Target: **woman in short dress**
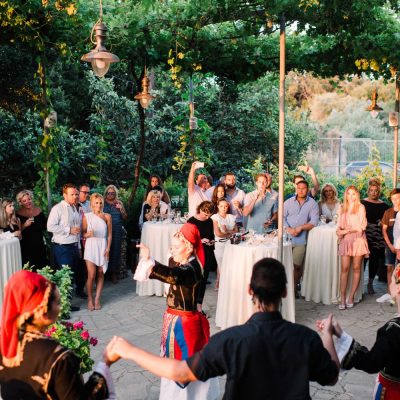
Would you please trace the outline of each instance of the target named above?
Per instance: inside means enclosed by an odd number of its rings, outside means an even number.
[[[90,196],[90,206],[92,211],[83,215],[82,225],[85,241],[84,261],[85,259],[88,274],[87,283],[86,283],[88,299],[88,309],[91,311],[101,309],[100,298],[104,283],[104,275],[107,270],[110,250],[112,239],[112,223],[111,216],[103,212],[104,201],[102,195],[95,193]],[[93,286],[96,278],[96,290],[95,299],[93,302]]]
[[[351,185],[346,188],[338,222],[337,233],[340,241],[339,244],[338,254],[341,258],[340,290],[341,296],[341,302],[338,309],[342,310],[354,307],[354,297],[360,283],[362,263],[365,256],[369,254],[368,246],[365,232],[367,223],[365,207],[360,203],[360,194],[358,190],[355,186]],[[353,271],[353,279],[349,297],[346,301],[346,292],[348,283],[350,266],[352,265]]]
[[[208,342],[210,334],[209,322],[205,316],[197,310],[197,300],[203,273],[203,267],[205,260],[204,251],[199,231],[195,225],[186,222],[173,237],[171,243],[171,256],[168,267],[150,258],[150,250],[144,245],[140,243],[141,253],[141,258],[135,274],[134,279],[142,282],[148,279],[156,279],[162,282],[170,284],[167,299],[167,309],[164,314],[161,341],[161,356],[174,359],[185,360],[202,348]],[[176,382],[162,378],[160,388],[159,400],[208,400],[218,398],[218,383],[214,380],[203,382],[190,383],[184,388]]]
[[[228,201],[224,198],[218,200],[217,204],[217,208],[218,212],[210,217],[213,220],[214,232],[216,238],[215,247],[215,251],[214,251],[217,263],[217,277],[215,285],[216,291],[219,287],[220,268],[222,264],[222,260],[224,252],[226,241],[218,241],[221,239],[227,239],[231,237],[233,233],[237,232],[238,230],[236,223],[236,218],[233,214],[229,214],[230,207]]]

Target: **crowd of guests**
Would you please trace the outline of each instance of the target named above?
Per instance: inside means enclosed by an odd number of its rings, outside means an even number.
[[[50,264],[57,269],[63,268],[67,264],[73,272],[73,277],[75,292],[77,296],[88,300],[88,310],[101,310],[101,294],[104,282],[104,274],[108,271],[110,278],[114,283],[118,283],[118,274],[121,262],[122,228],[122,221],[128,217],[123,204],[118,197],[117,188],[113,185],[107,186],[103,195],[96,193],[90,194],[90,184],[84,183],[78,186],[68,183],[63,186],[62,190],[63,200],[52,208],[47,219],[40,208],[36,207],[33,200],[33,193],[27,189],[18,193],[16,197],[19,209],[14,208],[14,201],[6,198],[2,200],[0,212],[0,229],[4,232],[10,232],[16,237],[20,239],[22,260],[23,264],[29,263],[33,271],[40,269]],[[51,256],[48,260],[45,242],[45,231],[51,233]],[[79,310],[78,306],[71,306],[72,311]],[[95,293],[92,292],[96,285]]]

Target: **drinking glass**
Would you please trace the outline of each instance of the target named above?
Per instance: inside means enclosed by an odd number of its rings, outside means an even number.
[[[326,215],[321,214],[323,215],[320,216],[320,220],[322,224],[326,224],[327,220],[326,222]]]

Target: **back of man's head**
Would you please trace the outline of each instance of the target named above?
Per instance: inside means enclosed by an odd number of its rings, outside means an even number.
[[[279,303],[285,291],[287,281],[284,266],[278,261],[272,258],[263,258],[256,263],[253,268],[250,284],[250,288],[259,302],[266,305]]]

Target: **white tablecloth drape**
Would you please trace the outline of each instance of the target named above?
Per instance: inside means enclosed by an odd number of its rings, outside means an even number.
[[[145,222],[142,229],[141,242],[150,248],[150,256],[157,261],[165,265],[168,265],[168,260],[167,256],[171,245],[171,239],[174,233],[178,231],[183,224],[177,224],[161,222]],[[136,282],[136,293],[140,296],[149,296],[153,295],[160,296],[164,296],[165,284],[157,280],[151,279],[144,282]]]
[[[307,245],[301,294],[308,301],[321,302],[324,304],[340,303],[340,256],[338,256],[338,239],[336,233],[336,225],[333,223],[318,226],[314,228],[309,232]],[[363,290],[364,272],[362,266],[360,284],[355,296],[355,302],[359,302],[362,298]],[[351,268],[349,272],[349,280],[347,290],[347,296],[349,295],[352,282],[353,273]]]
[[[277,258],[278,253],[278,249],[277,245],[272,243],[268,244],[250,245],[244,242],[238,245],[232,245],[229,241],[225,247],[221,270],[216,315],[216,325],[223,329],[246,322],[253,312],[253,305],[248,291],[253,265],[261,259],[266,257]],[[285,319],[295,322],[295,313],[293,283],[293,264],[292,249],[290,244],[285,244],[283,252],[283,263],[285,267],[287,279],[287,297],[282,300],[282,314]]]
[[[4,239],[0,240],[0,282],[1,286],[0,297],[0,308],[3,300],[3,293],[4,287],[11,275],[16,272],[22,269],[22,264],[20,244],[19,240],[16,237],[11,239]]]

